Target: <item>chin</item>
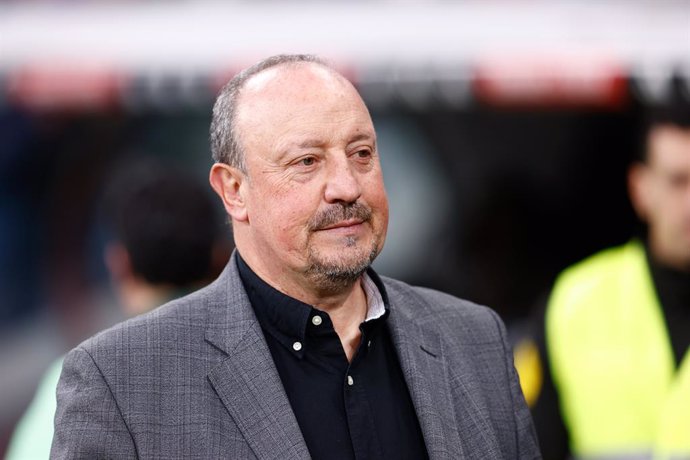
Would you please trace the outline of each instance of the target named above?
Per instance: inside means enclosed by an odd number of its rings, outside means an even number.
[[[346,268],[347,267],[351,267],[368,266],[371,262],[371,253],[361,248],[342,248],[342,249],[320,252],[316,253],[312,259],[315,262],[320,265]]]
[[[373,261],[379,253],[378,244],[373,243],[367,246],[359,245],[349,247],[327,248],[310,248],[309,255],[309,271],[313,273],[319,273],[328,277],[334,278],[355,279],[365,271]]]

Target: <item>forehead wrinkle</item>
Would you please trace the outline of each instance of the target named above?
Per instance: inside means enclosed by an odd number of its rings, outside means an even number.
[[[320,114],[315,108],[310,106],[288,111],[282,113],[272,110],[270,103],[257,108],[253,116],[243,117],[250,122],[268,117],[272,122],[263,127],[261,122],[257,123],[255,133],[268,130],[277,139],[281,139],[281,144],[293,146],[315,147],[327,144],[329,140],[334,140],[340,143],[347,144],[368,138],[375,139],[376,135],[371,119],[366,111],[358,111],[355,107],[344,109],[339,107],[322,109]],[[293,126],[288,122],[296,118],[302,119],[299,126]]]
[[[308,139],[298,142],[293,142],[292,145],[301,149],[318,148],[322,147],[326,144],[323,140],[315,139]]]

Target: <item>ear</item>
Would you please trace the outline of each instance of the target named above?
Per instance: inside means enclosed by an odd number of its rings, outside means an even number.
[[[233,220],[243,222],[247,221],[247,210],[243,195],[243,183],[246,179],[244,173],[235,168],[223,163],[215,163],[212,167],[209,176],[210,183],[215,192],[219,195],[227,212]]]
[[[641,220],[646,222],[651,199],[649,182],[650,180],[650,173],[647,165],[641,162],[637,162],[629,167],[627,179],[629,196],[633,207]]]

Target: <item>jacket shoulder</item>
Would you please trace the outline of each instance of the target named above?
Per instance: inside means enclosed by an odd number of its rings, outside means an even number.
[[[436,328],[442,332],[448,332],[448,336],[473,338],[473,341],[486,341],[489,337],[493,340],[500,339],[500,331],[503,327],[503,323],[495,312],[491,308],[436,290],[424,287],[412,286],[401,281],[381,276],[392,304],[404,314],[414,319],[417,324],[434,324]],[[457,334],[463,330],[468,334]]]
[[[136,347],[141,351],[141,347],[149,347],[157,341],[167,347],[175,348],[181,340],[188,341],[196,334],[203,339],[203,333],[206,323],[204,304],[207,300],[206,287],[185,296],[168,302],[144,314],[128,319],[98,333],[87,339],[77,346],[87,352],[100,366],[102,361],[107,367],[108,358],[112,357],[112,353],[119,353]]]
[[[459,298],[450,294],[430,288],[410,285],[402,281],[382,276],[381,278],[384,283],[388,294],[391,300],[397,300],[401,298],[412,298],[422,302],[422,311],[415,311],[415,315],[421,314],[430,314],[434,315],[443,314],[456,315],[481,316],[494,312],[490,308],[465,299]]]

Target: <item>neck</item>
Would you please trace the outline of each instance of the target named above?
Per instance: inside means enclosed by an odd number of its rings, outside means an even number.
[[[313,283],[308,279],[302,282],[292,283],[286,282],[273,287],[288,295],[327,313],[341,342],[348,361],[352,360],[357,349],[361,338],[360,324],[365,320],[368,307],[366,295],[362,286],[360,278],[336,291],[329,289],[324,290],[314,289]]]
[[[347,358],[351,361],[359,345],[361,334],[359,327],[366,317],[368,307],[366,295],[362,286],[361,277],[351,282],[341,284],[335,289],[331,286],[321,289],[314,280],[299,273],[283,271],[276,273],[267,269],[261,261],[254,258],[251,252],[245,253],[239,250],[242,258],[255,274],[278,291],[327,313],[332,321],[335,330],[339,337]]]
[[[316,308],[327,312],[333,324],[335,330],[338,335],[348,360],[352,361],[361,340],[361,332],[359,328],[360,324],[365,320],[368,308],[366,295],[361,284],[361,280],[358,280],[351,289],[347,296],[336,303],[332,303],[314,304]]]
[[[690,261],[687,257],[679,256],[673,251],[668,249],[654,240],[652,237],[648,241],[648,247],[652,258],[658,265],[669,268],[673,270],[690,274]]]

